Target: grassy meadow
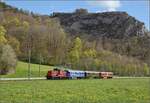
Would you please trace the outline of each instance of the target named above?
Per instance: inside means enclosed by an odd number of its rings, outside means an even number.
[[[0,75],[2,77],[9,77],[7,78],[14,77],[12,78],[20,77],[18,78],[24,77],[28,77],[28,63],[18,61],[20,62],[17,63],[16,72],[14,74],[2,75]],[[39,77],[39,65],[37,64],[31,64],[30,68],[31,66],[31,77]],[[41,65],[40,74],[41,77],[44,77],[46,74],[48,70],[52,68],[51,66],[43,65]]]
[[[150,81],[147,77],[147,79],[99,79],[79,80],[44,80],[24,81],[0,81],[0,103],[149,103],[150,99]]]

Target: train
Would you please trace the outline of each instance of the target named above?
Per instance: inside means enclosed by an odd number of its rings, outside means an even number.
[[[113,78],[113,72],[102,72],[88,71],[74,70],[64,70],[56,68],[52,70],[50,70],[48,71],[46,77],[48,79],[82,79],[95,78],[99,78],[100,79],[101,78],[106,79]]]

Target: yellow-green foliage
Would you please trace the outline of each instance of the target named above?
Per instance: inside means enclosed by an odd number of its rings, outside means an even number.
[[[20,26],[21,24],[21,23],[18,18],[14,17],[12,17],[8,20],[7,21],[8,26]]]
[[[2,43],[6,43],[7,41],[5,37],[6,30],[5,29],[3,26],[0,26],[0,45]]]
[[[25,29],[28,29],[29,27],[29,23],[27,21],[23,21],[23,23],[22,24]]]
[[[69,53],[68,54],[68,58],[69,62],[71,62],[73,64],[78,63],[81,55],[82,46],[82,42],[80,38],[78,37],[74,40],[74,44],[73,47]]]
[[[72,68],[78,69],[77,68],[84,70],[88,70],[105,71],[109,71],[113,72],[117,75],[121,75],[140,76],[146,76],[150,75],[149,70],[150,72],[150,68],[147,65],[147,64],[143,62],[132,57],[129,57],[125,56],[115,53],[114,53],[110,51],[101,49],[101,51],[96,51],[93,46],[85,47],[84,47],[82,42],[80,38],[78,37],[74,39],[73,47],[69,53],[68,55],[69,59],[69,63],[71,63]]]
[[[119,75],[125,75],[136,76],[149,75],[149,72],[150,68],[147,66],[148,65],[134,58],[130,57],[123,56],[113,53],[106,51],[102,51],[98,53],[99,57],[99,59],[95,59],[94,64],[95,62],[96,67],[100,68],[99,69],[99,70],[112,71],[116,74]]]
[[[97,56],[97,51],[93,49],[90,49],[83,51],[83,57],[92,57],[93,58]]]
[[[79,61],[80,58],[79,53],[77,50],[74,50],[70,51],[68,55],[69,61],[69,62],[73,63],[77,63],[75,62]]]
[[[150,69],[146,63],[144,63],[144,68],[143,66],[144,71],[147,76],[150,75]]]
[[[80,38],[78,36],[77,39],[76,37],[74,41],[74,45],[73,49],[79,51],[80,52],[82,48],[82,42]]]
[[[20,43],[15,37],[9,36],[8,39],[8,44],[11,45],[14,50],[16,54],[20,54]]]

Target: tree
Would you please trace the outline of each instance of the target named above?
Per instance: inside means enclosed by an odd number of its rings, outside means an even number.
[[[73,48],[71,48],[70,52],[68,54],[68,59],[70,63],[77,66],[79,64],[80,56],[81,58],[82,48],[82,42],[80,38],[78,37],[74,39]]]
[[[66,44],[67,46],[66,42],[67,42],[66,34],[63,29],[62,29],[58,20],[56,19],[48,19],[46,22],[46,24],[48,28],[47,30],[48,32],[47,36],[45,40],[47,41],[47,47],[49,60],[49,64],[57,65],[62,63],[65,57],[66,49]]]
[[[82,42],[80,38],[78,36],[76,39],[75,37],[74,45],[73,49],[79,51],[77,52],[81,52],[82,48]]]
[[[143,67],[145,75],[148,76],[150,76],[150,69],[147,64],[144,63],[144,67]]]
[[[14,72],[15,70],[16,65],[17,61],[17,59],[15,53],[11,47],[12,46],[6,45],[0,45],[0,74],[6,74],[10,72]]]
[[[97,51],[94,49],[90,49],[83,51],[83,57],[88,58],[93,58],[97,56]]]
[[[94,60],[97,56],[97,51],[94,49],[87,49],[83,51],[82,56],[80,63],[83,67],[83,68],[87,69],[86,70],[91,68],[96,69],[96,66]]]
[[[11,25],[19,26],[20,24],[20,22],[18,18],[14,18],[10,21]]]
[[[20,53],[20,43],[15,37],[9,36],[8,37],[8,43],[14,50],[17,55],[21,54]]]
[[[5,21],[4,20],[4,25],[6,29],[11,29],[13,27],[17,27],[21,26],[21,22],[17,17],[9,16],[7,14],[6,18],[7,17]]]
[[[39,60],[43,61],[44,63],[43,58],[46,58],[48,54],[47,47],[47,40],[46,42],[47,36],[46,38],[48,31],[47,33],[47,29],[44,25],[38,26],[40,25],[33,25],[33,26],[29,28],[29,32],[28,32],[31,37],[30,36],[31,40],[30,43],[32,46],[31,48],[32,54],[31,56],[32,62],[39,63]]]
[[[24,30],[28,30],[29,26],[29,23],[27,21],[23,21],[22,26],[26,29]]]
[[[12,46],[19,58],[21,58],[21,60],[25,60],[27,56],[27,46],[29,42],[27,41],[29,41],[28,37],[29,38],[28,34],[29,32],[29,28],[30,26],[28,22],[27,21],[23,21],[20,25],[19,27],[14,26],[14,27],[9,28],[7,33],[8,37],[7,35],[8,39],[7,37],[8,41],[8,43]]]
[[[3,26],[0,26],[0,44],[8,42],[7,41],[5,37],[6,30],[5,29]]]

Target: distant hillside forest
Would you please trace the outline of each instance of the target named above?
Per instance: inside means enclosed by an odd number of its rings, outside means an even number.
[[[150,76],[150,38],[148,35],[138,36],[132,36],[128,38],[119,38],[99,37],[95,37],[85,33],[72,34],[65,29],[61,24],[60,18],[51,16],[34,14],[27,11],[22,10],[9,6],[4,3],[0,3],[0,74],[4,74],[11,73],[15,72],[15,68],[18,60],[28,62],[28,58],[31,54],[31,63],[37,63],[51,65],[68,67],[68,68],[80,70],[106,71],[112,71],[115,75],[124,76]]]

